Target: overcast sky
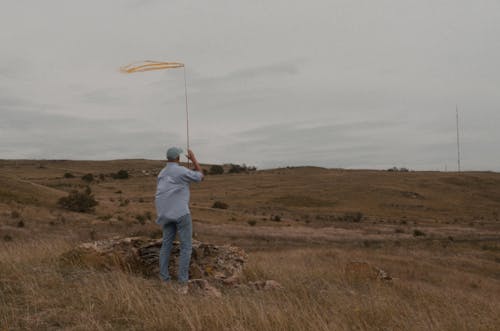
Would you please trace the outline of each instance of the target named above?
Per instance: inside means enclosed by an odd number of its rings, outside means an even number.
[[[131,0],[40,1],[0,0],[0,158],[90,159],[142,158],[163,159],[167,145],[186,145],[183,69],[125,75],[119,72],[119,66],[142,60],[179,61],[186,63],[190,114],[191,146],[202,163],[245,163],[263,168],[293,165],[381,169],[394,166],[433,170],[456,169],[456,142],[455,109],[457,104],[461,116],[462,162],[465,169],[500,171],[500,1],[440,0],[324,0],[297,1],[289,0],[245,1],[231,0],[191,1]]]

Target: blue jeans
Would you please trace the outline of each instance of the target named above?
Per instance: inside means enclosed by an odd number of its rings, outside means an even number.
[[[169,281],[170,277],[168,268],[172,246],[176,233],[178,233],[180,242],[180,253],[178,267],[178,281],[185,284],[189,278],[189,268],[192,251],[192,222],[190,213],[183,216],[176,220],[168,221],[163,227],[163,239],[159,254],[160,278],[165,281]]]

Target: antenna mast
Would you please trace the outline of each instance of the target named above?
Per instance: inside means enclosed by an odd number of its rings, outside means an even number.
[[[456,107],[456,118],[457,136],[457,158],[458,168],[458,172],[461,172],[461,161],[460,148],[460,144],[459,125],[459,121],[458,104]]]

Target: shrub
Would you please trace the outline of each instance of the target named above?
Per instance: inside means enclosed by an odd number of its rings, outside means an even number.
[[[13,240],[12,236],[8,235],[10,234],[5,234],[7,235],[4,235],[3,240],[7,242],[9,242]]]
[[[112,215],[111,214],[107,214],[105,215],[99,216],[98,219],[105,221],[107,221],[111,219],[112,217]]]
[[[228,204],[220,201],[216,201],[212,206],[212,208],[221,209],[228,209]]]
[[[142,225],[144,225],[146,222],[146,217],[143,215],[139,214],[138,213],[135,217],[138,222]]]
[[[23,220],[21,220],[17,223],[17,227],[22,228],[26,225],[25,224]]]
[[[395,166],[396,167],[394,167],[387,169],[387,171],[392,172],[409,172],[410,170],[408,168],[404,167],[399,168]]]
[[[129,174],[127,170],[122,169],[117,172],[118,173],[114,173],[110,176],[115,179],[127,179],[129,178]]]
[[[93,174],[89,173],[87,174],[86,174],[82,176],[82,180],[83,180],[89,183],[93,181],[94,179],[94,178]]]
[[[231,173],[237,173],[248,172],[246,165],[243,165],[231,164],[230,168],[228,172]]]
[[[272,217],[271,216],[271,220],[276,222],[280,222],[281,221],[281,217],[278,215],[276,215]]]
[[[426,235],[423,231],[416,229],[413,232],[413,236],[417,237],[418,236],[426,236]]]
[[[341,218],[341,220],[349,222],[358,222],[362,221],[363,217],[364,217],[363,213],[359,212],[347,212],[349,213],[345,213]]]
[[[218,165],[212,165],[210,168],[208,173],[211,175],[216,175],[223,174],[224,172],[224,168],[222,166]]]
[[[86,186],[84,193],[88,195],[91,195],[92,192],[90,186]]]
[[[66,178],[73,178],[75,177],[72,173],[68,172],[65,172],[63,177]]]
[[[251,226],[255,226],[257,222],[256,220],[250,220],[246,222]]]
[[[15,219],[20,217],[20,213],[17,211],[15,210],[11,212],[11,217]]]
[[[130,202],[130,200],[128,199],[121,199],[120,197],[120,207],[122,207],[127,206]]]
[[[72,191],[65,197],[60,198],[58,201],[58,205],[63,208],[66,209],[77,212],[90,212],[94,210],[94,208],[98,203],[94,198],[92,194],[87,190],[84,192]]]

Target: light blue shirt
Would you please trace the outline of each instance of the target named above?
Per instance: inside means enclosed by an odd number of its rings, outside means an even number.
[[[157,212],[157,218],[156,223],[162,225],[166,224],[167,222],[176,220],[190,213],[189,206],[190,195],[189,186],[190,182],[200,182],[203,178],[203,174],[200,172],[190,170],[174,162],[169,162],[166,167],[162,170],[158,176],[156,196],[155,197],[155,204]]]

